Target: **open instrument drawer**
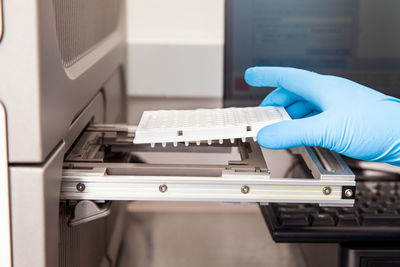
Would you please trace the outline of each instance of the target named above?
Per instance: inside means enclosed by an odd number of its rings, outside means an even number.
[[[133,144],[135,127],[122,125],[90,125],[81,136],[66,157],[62,177],[61,198],[65,200],[91,200],[99,203],[110,200],[139,200],[245,202],[269,203],[276,202],[299,203],[316,203],[326,206],[350,206],[354,205],[355,185],[355,176],[339,155],[325,149],[304,147],[297,149],[311,173],[309,177],[288,178],[271,176],[265,150],[252,140],[235,140],[232,144],[229,140],[222,143],[214,142],[210,145],[206,143],[185,145],[179,143],[177,147],[169,146],[165,147]]]

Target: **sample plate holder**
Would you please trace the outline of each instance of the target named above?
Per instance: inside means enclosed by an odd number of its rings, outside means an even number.
[[[355,187],[355,176],[343,160],[338,154],[325,149],[310,147],[302,147],[297,150],[311,172],[312,177],[302,178],[272,178],[262,152],[262,148],[254,141],[243,142],[237,139],[233,145],[229,142],[211,144],[219,151],[235,146],[239,149],[241,161],[229,161],[226,165],[208,164],[164,164],[130,163],[120,157],[119,160],[107,159],[107,154],[122,155],[134,151],[152,151],[151,146],[136,145],[131,142],[134,136],[135,127],[122,125],[93,125],[88,127],[74,147],[66,157],[62,176],[61,199],[66,200],[92,200],[96,201],[117,200],[172,201],[200,201],[272,203],[282,202],[289,203],[316,203],[322,206],[350,206],[354,205]],[[193,151],[202,147],[194,145]],[[184,146],[173,149],[189,149]]]

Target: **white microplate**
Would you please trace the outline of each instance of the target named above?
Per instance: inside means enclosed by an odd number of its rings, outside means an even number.
[[[135,144],[142,144],[146,143],[154,145],[160,142],[164,147],[166,143],[189,142],[194,142],[198,143],[203,142],[210,144],[214,141],[221,143],[223,139],[228,139],[232,142],[239,138],[243,140],[247,138],[251,138],[255,139],[259,130],[268,125],[285,120],[291,119],[283,107],[276,107],[270,106],[268,107],[223,108],[215,109],[174,110],[145,111],[136,130],[134,141]]]

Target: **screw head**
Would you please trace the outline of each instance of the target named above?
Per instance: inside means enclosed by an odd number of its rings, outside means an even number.
[[[83,192],[84,191],[86,187],[85,184],[81,183],[79,183],[76,185],[76,189],[80,192]]]
[[[163,193],[167,191],[168,189],[167,185],[163,184],[159,186],[159,191]]]
[[[350,198],[351,197],[353,196],[353,190],[348,188],[349,189],[346,189],[344,193],[346,197]]]
[[[327,186],[323,188],[322,191],[324,195],[330,195],[332,191],[331,187]]]
[[[250,189],[249,186],[245,185],[241,187],[241,191],[244,195],[245,194],[249,193]]]

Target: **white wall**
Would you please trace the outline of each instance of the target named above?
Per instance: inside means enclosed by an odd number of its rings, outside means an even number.
[[[127,0],[127,17],[128,67],[127,77],[128,85],[128,94],[143,96],[218,97],[223,97],[223,55],[224,33],[224,0]]]

